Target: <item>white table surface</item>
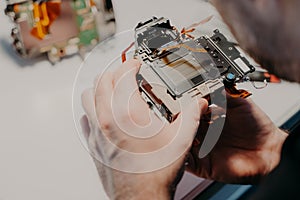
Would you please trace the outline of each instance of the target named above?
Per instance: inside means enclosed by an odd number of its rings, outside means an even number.
[[[106,199],[95,168],[91,159],[79,140],[75,128],[72,115],[72,89],[75,76],[81,62],[79,55],[64,60],[53,67],[47,60],[40,59],[36,62],[25,61],[17,57],[10,46],[10,31],[12,24],[3,13],[5,2],[1,0],[0,5],[0,107],[0,200],[54,200],[80,200],[84,199],[93,200]],[[118,32],[134,27],[139,22],[155,15],[168,17],[177,26],[182,27],[198,21],[210,15],[213,9],[209,7],[204,7],[200,0],[186,0],[182,1],[176,0],[114,0]],[[270,85],[265,90],[256,90],[248,85],[242,85],[253,92],[253,98],[257,103],[271,118],[279,126],[300,108],[300,85],[283,82],[285,83]],[[215,28],[222,26],[216,16],[210,23],[210,27]]]

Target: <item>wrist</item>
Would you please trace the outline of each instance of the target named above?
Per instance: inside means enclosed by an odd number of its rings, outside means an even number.
[[[155,189],[150,186],[145,185],[147,186],[143,187],[142,187],[127,189],[121,189],[121,191],[114,191],[116,192],[116,196],[115,199],[118,200],[131,200],[150,199],[158,199],[167,200],[171,199],[171,196],[167,188],[161,188]]]
[[[268,165],[267,173],[271,172],[279,163],[281,158],[281,155],[282,147],[288,135],[287,133],[280,129],[277,126],[272,135],[272,136],[270,148],[271,159]]]
[[[152,175],[150,174],[147,175],[143,174],[138,174],[132,175],[132,174],[129,176],[135,176],[134,181],[130,183],[130,182],[125,183],[127,184],[120,185],[115,188],[115,199],[118,200],[129,200],[150,199],[159,199],[166,200],[171,199],[171,194],[168,187],[162,184],[161,185],[159,180],[155,181],[147,179]]]
[[[134,192],[134,194],[129,198],[128,199],[132,200],[149,199],[156,199],[167,200],[171,199],[170,196],[171,196],[168,191],[167,188],[159,188],[155,189],[150,186],[145,186],[144,188],[140,188],[138,191]],[[116,198],[122,200],[126,199],[124,196],[120,198]]]

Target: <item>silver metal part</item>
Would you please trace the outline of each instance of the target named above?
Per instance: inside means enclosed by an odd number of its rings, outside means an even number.
[[[233,87],[235,83],[241,81],[244,76],[254,70],[254,69],[245,58],[241,56],[238,50],[216,29],[212,37],[204,36],[196,39],[188,37],[171,25],[169,20],[165,18],[154,18],[144,23],[139,23],[136,29],[135,40],[136,53],[135,57],[141,60],[142,64],[138,77],[138,84],[144,99],[157,114],[171,122],[175,119],[180,112],[182,107],[189,104],[196,98],[205,98],[210,99],[211,95],[220,94],[224,86]]]

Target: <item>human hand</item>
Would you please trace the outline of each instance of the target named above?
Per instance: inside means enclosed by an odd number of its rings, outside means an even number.
[[[231,183],[254,183],[259,181],[261,177],[265,176],[267,174],[279,163],[282,145],[287,136],[287,134],[276,127],[266,114],[250,99],[234,98],[227,96],[227,109],[225,123],[220,137],[216,145],[210,153],[205,157],[201,159],[198,158],[199,145],[194,145],[190,152],[190,158],[188,170],[201,177]],[[205,123],[201,121],[200,126],[204,127]],[[203,137],[200,130],[200,135],[197,137]]]
[[[207,110],[207,101],[203,99],[199,99],[184,108],[176,120],[170,124],[162,121],[151,111],[140,95],[136,81],[136,75],[139,69],[140,63],[135,60],[130,60],[124,64],[114,72],[107,72],[98,80],[94,90],[89,90],[84,93],[82,99],[83,105],[87,115],[83,120],[83,128],[90,152],[93,157],[99,173],[103,185],[108,195],[112,199],[167,199],[171,197],[176,187],[178,180],[178,174],[181,170],[187,153],[193,140],[198,127],[200,118],[202,113]]]

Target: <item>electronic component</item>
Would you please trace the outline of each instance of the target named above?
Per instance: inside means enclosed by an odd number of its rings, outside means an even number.
[[[53,64],[59,61],[62,57],[79,53],[82,55],[101,41],[112,35],[115,31],[115,26],[114,17],[111,0],[51,0],[7,0],[7,5],[5,12],[16,25],[13,29],[11,33],[13,40],[13,46],[20,55],[25,58],[32,58],[43,54],[47,54],[49,59]]]
[[[280,78],[279,78],[273,74],[267,73],[269,72],[256,71],[253,73],[249,74],[249,77],[251,81],[262,82],[266,81],[272,83],[279,83],[281,82]]]
[[[234,97],[240,97],[245,98],[252,94],[244,90],[239,90],[235,87],[237,82],[243,81],[246,75],[255,71],[255,68],[250,64],[246,58],[242,56],[233,43],[230,42],[216,29],[212,37],[204,36],[194,39],[189,30],[178,31],[175,27],[171,25],[169,20],[165,18],[155,18],[143,23],[139,23],[135,30],[135,46],[136,50],[135,57],[142,61],[142,65],[137,78],[138,83],[142,96],[154,111],[170,122],[172,122],[180,112],[181,105],[189,104],[194,98],[203,97],[209,100],[212,94],[220,93],[225,88],[228,93]]]

